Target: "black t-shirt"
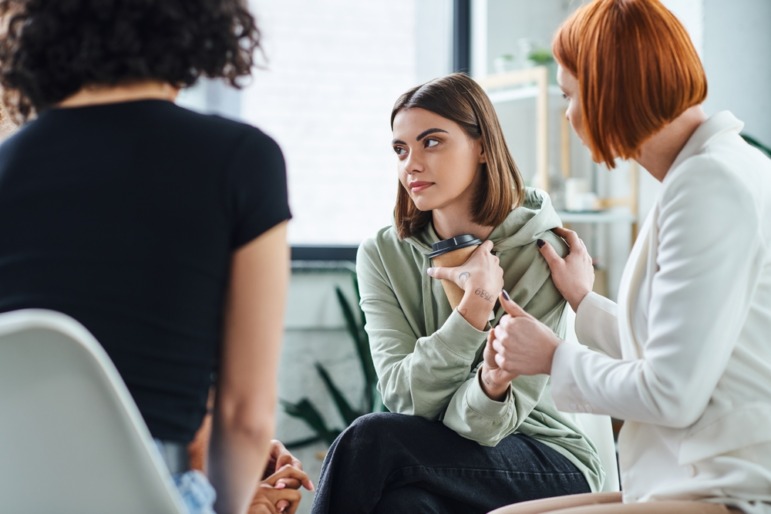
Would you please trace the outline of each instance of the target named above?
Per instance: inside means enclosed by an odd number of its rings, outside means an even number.
[[[256,128],[216,116],[197,114],[160,99],[75,108],[47,110],[0,146],[0,312],[32,307],[54,309],[70,315],[85,325],[107,351],[130,390],[154,437],[188,443],[201,423],[212,374],[215,368],[223,332],[223,307],[233,251],[289,217],[284,157],[276,142]]]

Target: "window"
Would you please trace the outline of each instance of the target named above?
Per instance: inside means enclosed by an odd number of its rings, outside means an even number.
[[[196,104],[237,117],[259,127],[278,141],[286,157],[293,219],[288,230],[291,244],[321,246],[354,245],[391,222],[397,186],[396,163],[391,147],[390,112],[396,98],[410,87],[450,72],[453,67],[453,2],[446,0],[281,0],[251,0],[250,4],[264,37],[263,42],[268,62],[266,70],[257,70],[250,84],[238,94],[213,84],[188,92],[181,103]]]

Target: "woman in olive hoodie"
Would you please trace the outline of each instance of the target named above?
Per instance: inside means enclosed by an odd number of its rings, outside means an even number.
[[[502,312],[495,302],[502,288],[529,312],[560,334],[564,334],[564,300],[557,290],[535,243],[540,239],[565,252],[564,242],[549,231],[561,223],[546,194],[526,187],[509,152],[492,105],[483,90],[467,75],[453,74],[411,89],[397,100],[391,118],[400,185],[395,211],[395,223],[361,245],[356,262],[362,301],[382,398],[390,413],[372,414],[360,418],[333,443],[326,459],[314,505],[314,513],[405,512],[483,512],[508,503],[544,497],[600,490],[604,476],[595,447],[552,404],[546,376],[514,377],[498,368],[487,336]],[[461,267],[452,268],[432,267],[429,256],[434,242],[468,233],[484,241]],[[439,278],[454,282],[464,293],[456,308],[451,307]]]

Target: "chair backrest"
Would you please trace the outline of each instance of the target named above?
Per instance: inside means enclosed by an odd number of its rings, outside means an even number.
[[[606,473],[604,485],[600,491],[605,492],[614,492],[620,490],[616,448],[610,417],[585,413],[567,413],[583,430],[586,436],[593,441],[598,450],[599,455]],[[575,334],[575,314],[570,307],[566,305],[567,325],[566,341],[579,344]]]
[[[157,514],[182,514],[185,510],[168,471],[131,396],[107,354],[88,331],[72,318],[53,311],[29,309],[0,314],[0,512],[104,514],[152,513]]]

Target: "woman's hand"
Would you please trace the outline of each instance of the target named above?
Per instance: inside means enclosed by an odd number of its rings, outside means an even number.
[[[302,471],[303,467],[301,461],[290,452],[286,448],[280,441],[273,439],[271,443],[269,458],[262,480],[267,480],[279,470],[285,466],[288,465]],[[302,486],[309,490],[313,490],[314,486],[312,482],[306,475],[305,481],[299,482],[292,478],[281,479],[287,488],[297,489]]]
[[[298,508],[301,498],[301,494],[299,490],[286,488],[280,489],[276,488],[264,483],[260,483],[257,491],[248,510],[248,514],[294,514]]]
[[[498,368],[498,375],[503,376],[504,372],[513,378],[520,375],[550,374],[555,350],[562,342],[551,329],[527,313],[504,293],[500,296],[501,304],[507,313],[493,331],[494,335],[488,343],[494,351],[493,359]],[[485,366],[489,358],[485,355]]]
[[[509,388],[511,382],[516,376],[516,375],[500,367],[496,360],[496,351],[494,348],[495,335],[494,330],[490,330],[485,348],[483,354],[483,361],[481,371],[479,377],[481,388],[490,399],[497,401],[503,401]]]
[[[483,243],[475,250],[463,265],[455,267],[433,267],[428,270],[429,275],[436,279],[448,280],[453,282],[465,292],[458,306],[458,310],[468,322],[480,330],[485,327],[497,300],[498,293],[503,287],[503,273],[498,257],[492,254],[493,242],[488,240]]]
[[[540,251],[551,271],[551,277],[555,285],[562,295],[568,302],[574,311],[577,311],[579,305],[585,296],[592,290],[594,282],[594,269],[591,258],[583,242],[574,231],[563,228],[553,228],[554,232],[565,240],[569,247],[569,253],[564,259],[558,255],[550,244],[539,240]]]
[[[306,473],[299,467],[289,462],[280,467],[272,474],[261,481],[254,496],[250,507],[249,514],[277,513],[281,514],[286,513],[291,514],[295,512],[301,499],[301,494],[299,490],[300,484],[310,491],[314,489],[312,482]],[[292,461],[300,465],[299,461],[295,458],[281,445],[283,449],[281,456],[289,455]]]

